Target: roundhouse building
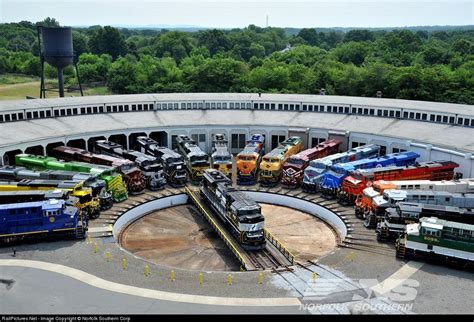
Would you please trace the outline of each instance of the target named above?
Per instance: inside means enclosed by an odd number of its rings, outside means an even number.
[[[95,96],[28,100],[0,101],[0,164],[13,164],[14,155],[21,152],[39,154],[46,154],[56,146],[65,144],[91,150],[96,140],[105,139],[119,143],[128,148],[134,148],[138,136],[146,135],[156,140],[162,145],[173,147],[176,135],[189,134],[208,154],[211,149],[212,134],[225,133],[229,139],[231,153],[238,153],[244,148],[246,140],[251,133],[264,133],[267,152],[289,136],[296,135],[303,137],[304,146],[312,146],[328,138],[337,138],[343,141],[343,149],[371,143],[381,145],[382,154],[410,150],[421,154],[420,161],[433,160],[451,160],[461,165],[458,171],[465,177],[474,177],[474,105],[468,105],[378,98],[318,95],[207,93],[177,93],[173,94],[150,94]]]

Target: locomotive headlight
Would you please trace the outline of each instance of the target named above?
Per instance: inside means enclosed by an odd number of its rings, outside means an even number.
[[[182,169],[182,165],[180,165],[176,166],[177,171],[178,170],[181,170]]]

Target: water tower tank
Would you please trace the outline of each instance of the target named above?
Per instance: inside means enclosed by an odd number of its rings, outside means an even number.
[[[43,48],[43,56],[46,62],[47,62],[51,65],[60,69],[73,64],[74,55],[73,50],[72,31],[70,27],[41,27],[42,42]]]

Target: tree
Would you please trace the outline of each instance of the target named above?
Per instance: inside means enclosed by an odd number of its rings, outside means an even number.
[[[355,30],[351,30],[345,34],[344,38],[344,42],[360,42],[373,41],[375,38],[374,33],[368,30],[361,30],[357,29]]]
[[[135,93],[135,86],[137,81],[137,77],[136,62],[132,56],[128,56],[124,57],[121,57],[111,64],[108,75],[108,79],[107,83],[108,87],[111,91],[115,93],[122,94]]]
[[[300,30],[297,36],[298,37],[302,38],[308,45],[315,46],[319,44],[320,42],[319,36],[315,29],[313,28],[304,28]]]
[[[257,88],[261,90],[282,90],[287,88],[290,78],[290,74],[288,69],[286,65],[282,63],[278,63],[270,60],[266,60],[263,65],[252,70],[249,74],[247,80],[247,85],[250,87]]]
[[[452,44],[453,51],[457,52],[463,55],[470,55],[474,54],[474,45],[472,42],[465,39],[458,39]]]
[[[83,82],[103,82],[107,80],[107,76],[110,67],[112,63],[112,58],[110,55],[104,54],[100,56],[94,54],[84,53],[79,57],[78,65],[78,69],[80,77]]]
[[[382,91],[383,95],[389,97],[394,97],[397,93],[389,92],[389,76],[393,68],[391,65],[383,63],[378,62],[374,62],[366,66],[366,71],[364,82],[363,80],[364,86],[363,95],[368,97],[375,96],[377,91]]]
[[[351,42],[340,44],[330,52],[335,56],[337,60],[343,63],[351,63],[355,65],[360,66],[364,61],[369,51],[367,43],[364,43],[351,41]]]
[[[423,50],[421,53],[422,58],[424,63],[428,65],[441,64],[445,64],[449,62],[452,54],[449,50],[441,41],[435,39],[425,45]]]
[[[230,44],[229,40],[226,35],[222,30],[212,29],[214,30],[207,30],[199,32],[197,37],[198,41],[198,45],[201,46],[206,47],[209,51],[211,55],[215,55],[219,51],[225,52],[230,48]]]
[[[37,22],[36,25],[36,26],[49,27],[59,27],[60,25],[58,21],[54,18],[47,17],[42,21]]]
[[[84,53],[86,53],[90,52],[90,49],[88,44],[89,38],[88,36],[82,33],[77,31],[73,31],[72,33],[73,39],[73,47],[75,54],[77,58],[76,59]]]
[[[238,90],[242,80],[248,72],[248,68],[245,63],[234,59],[217,55],[207,59],[195,69],[194,73],[192,76],[193,87],[195,91],[214,92],[225,92]]]
[[[127,52],[127,46],[124,37],[120,33],[118,29],[110,26],[106,26],[103,28],[101,27],[95,30],[90,37],[89,42],[89,46],[92,53],[97,54],[107,54],[111,55],[114,60],[121,56],[125,56]]]
[[[187,33],[179,31],[173,31],[162,34],[158,37],[155,43],[155,55],[160,58],[163,57],[172,57],[175,61],[179,62],[186,57],[188,57],[194,47],[193,41]]]

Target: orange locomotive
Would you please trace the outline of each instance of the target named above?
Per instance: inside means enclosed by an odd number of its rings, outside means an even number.
[[[236,159],[237,173],[237,184],[242,185],[252,185],[256,183],[258,168],[262,157],[264,153],[264,136],[261,134],[253,134],[250,139],[246,141],[246,145],[243,151],[238,154]]]

